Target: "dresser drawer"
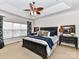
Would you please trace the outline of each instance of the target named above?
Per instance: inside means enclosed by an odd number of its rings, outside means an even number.
[[[66,39],[62,39],[61,42],[71,43],[74,44],[75,42],[75,40],[73,39],[64,38]]]

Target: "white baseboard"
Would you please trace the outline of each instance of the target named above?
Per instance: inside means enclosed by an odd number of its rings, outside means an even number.
[[[6,39],[4,40],[4,44],[7,45],[13,43],[20,41],[22,41],[22,38],[12,38],[10,39]]]

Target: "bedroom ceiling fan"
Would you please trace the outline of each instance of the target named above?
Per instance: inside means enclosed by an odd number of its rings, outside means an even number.
[[[40,15],[41,14],[40,11],[41,11],[45,8],[41,7],[37,7],[35,6],[35,2],[31,2],[33,3],[29,3],[30,9],[26,9],[23,11],[30,11],[30,15]]]

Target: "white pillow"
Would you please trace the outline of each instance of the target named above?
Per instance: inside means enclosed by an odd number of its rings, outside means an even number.
[[[48,32],[48,37],[50,37],[50,32]]]

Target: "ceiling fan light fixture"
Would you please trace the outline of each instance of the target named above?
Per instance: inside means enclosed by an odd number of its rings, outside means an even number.
[[[34,14],[35,15],[37,15],[35,11]]]
[[[34,15],[33,11],[30,11],[30,14],[33,15]]]
[[[37,15],[36,12],[30,11],[30,15],[35,16]]]

